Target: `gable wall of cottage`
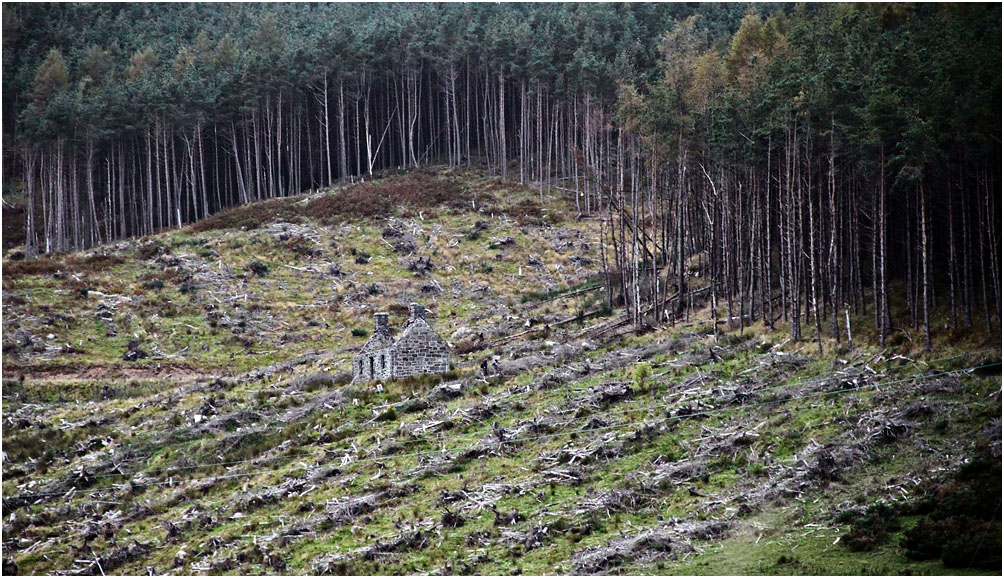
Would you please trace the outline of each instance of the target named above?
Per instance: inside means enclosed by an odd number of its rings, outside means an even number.
[[[375,324],[373,337],[364,346],[360,353],[353,358],[352,365],[353,381],[367,381],[400,378],[429,373],[441,373],[449,370],[450,354],[449,347],[435,332],[425,319],[425,309],[420,305],[412,303],[410,307],[411,315],[406,329],[397,342],[391,341],[387,313],[377,313],[374,317]]]

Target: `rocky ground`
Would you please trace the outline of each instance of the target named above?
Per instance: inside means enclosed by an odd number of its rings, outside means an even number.
[[[539,202],[538,192],[473,174],[419,173],[237,209],[188,228],[73,255],[3,263],[3,573],[49,574],[345,574],[739,574],[1000,573],[1001,400],[999,338],[972,333],[948,339],[932,354],[922,354],[905,331],[885,350],[867,344],[866,329],[855,346],[828,344],[826,355],[755,323],[741,332],[723,325],[716,343],[706,305],[676,325],[636,335],[601,300],[596,221],[576,218],[561,202]],[[397,331],[412,300],[426,304],[435,328],[455,347],[454,368],[446,375],[377,384],[349,384],[348,361],[372,328],[372,312],[387,310]],[[478,375],[485,355],[499,360],[498,375]],[[358,200],[384,198],[372,209]]]

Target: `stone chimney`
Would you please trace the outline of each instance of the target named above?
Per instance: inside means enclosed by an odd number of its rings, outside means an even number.
[[[389,335],[390,331],[389,326],[388,313],[384,312],[374,313],[374,334],[385,334]]]
[[[419,319],[425,319],[425,308],[420,304],[414,303],[409,304],[410,316],[409,323],[410,323]]]

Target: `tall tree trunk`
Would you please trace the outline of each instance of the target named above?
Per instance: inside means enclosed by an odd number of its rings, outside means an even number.
[[[883,146],[880,150],[879,206],[877,215],[879,226],[879,246],[880,256],[879,260],[881,316],[879,339],[880,346],[884,347],[887,334],[890,328],[890,311],[888,301],[887,276],[886,208],[885,203],[886,199],[885,182],[885,159]]]
[[[834,339],[839,345],[840,339],[840,331],[838,317],[838,291],[841,280],[839,268],[837,226],[836,192],[835,157],[835,120],[831,114],[830,147],[828,180],[829,196],[828,194],[829,208],[830,238],[828,250],[829,264],[830,305],[832,310],[833,330]]]
[[[338,111],[339,135],[339,178],[343,180],[347,178],[348,174],[348,161],[346,139],[346,132],[344,90],[344,78],[339,74],[339,107]]]
[[[146,233],[152,232],[154,223],[154,218],[153,214],[154,208],[154,196],[153,167],[155,163],[153,161],[153,155],[151,147],[151,129],[148,125],[146,134],[147,152],[147,205],[146,210],[149,223],[146,228]]]
[[[325,164],[327,171],[327,176],[326,183],[329,188],[333,185],[333,178],[331,157],[330,138],[329,109],[328,105],[329,99],[328,94],[329,78],[327,66],[323,71],[323,107],[324,121],[323,125],[325,150]]]
[[[89,242],[91,246],[101,243],[100,230],[95,200],[94,177],[93,173],[94,167],[94,159],[95,147],[93,139],[89,137],[86,142],[86,153],[87,157],[86,166],[86,176],[88,195],[88,203],[90,214],[90,225],[89,229],[90,235]]]
[[[235,126],[232,122],[231,125],[231,129],[234,158],[234,162],[236,173],[236,177],[238,188],[238,193],[242,204],[249,202],[249,197],[244,178],[242,174],[240,158],[240,153],[238,149],[238,141]]]
[[[499,154],[499,159],[501,171],[501,179],[507,180],[508,158],[506,148],[505,108],[505,80],[500,67],[499,75],[498,126]]]
[[[202,207],[202,218],[209,216],[209,195],[207,185],[205,170],[205,163],[201,121],[196,124],[196,141],[198,149],[200,176],[200,181],[202,193],[201,197]]]
[[[34,146],[29,145],[23,157],[25,165],[24,171],[27,199],[26,230],[25,253],[29,259],[37,255],[38,251],[36,224],[36,206],[35,202],[36,192],[36,181],[35,179],[38,155]]]
[[[928,264],[928,238],[926,218],[926,203],[925,199],[923,181],[919,185],[919,194],[921,222],[922,261],[923,295],[923,310],[925,337],[925,348],[929,353],[932,349],[930,330],[929,307],[929,294],[928,287],[929,283]]]

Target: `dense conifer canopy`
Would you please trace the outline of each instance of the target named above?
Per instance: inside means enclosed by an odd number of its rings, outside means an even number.
[[[862,307],[866,297],[883,305],[886,279],[905,279],[912,313],[934,299],[927,285],[947,285],[969,314],[978,301],[999,306],[1001,33],[1001,5],[935,4],[818,5],[659,4],[7,4],[3,7],[5,177],[25,183],[28,253],[69,250],[198,220],[227,206],[314,189],[386,168],[480,164],[499,176],[537,185],[543,199],[571,193],[580,212],[610,216],[609,238],[616,270],[667,267],[677,275],[662,282],[684,288],[684,262],[698,254],[707,273],[725,282],[724,295],[783,292],[785,319],[818,321],[847,302]],[[623,238],[625,219],[635,240]]]

